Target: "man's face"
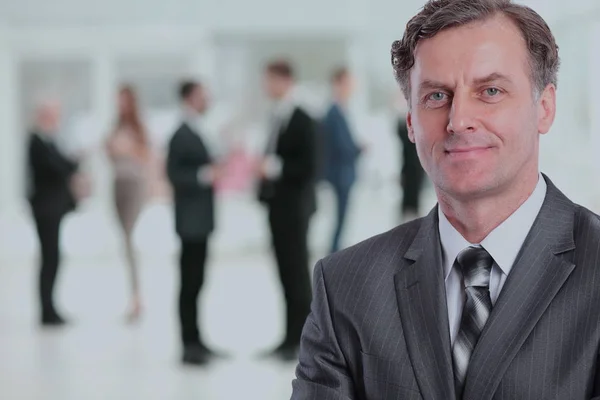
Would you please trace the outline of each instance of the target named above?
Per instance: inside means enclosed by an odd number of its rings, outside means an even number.
[[[60,105],[57,101],[53,100],[49,100],[44,102],[38,106],[37,117],[37,121],[38,128],[42,130],[44,134],[49,135],[57,135],[60,126],[61,114],[61,109]]]
[[[411,140],[415,142],[421,162],[439,192],[457,199],[470,200],[476,197],[499,193],[513,187],[524,174],[537,173],[538,163],[539,134],[547,133],[553,121],[555,112],[555,88],[551,84],[538,96],[534,96],[534,88],[530,78],[530,69],[527,48],[518,28],[507,18],[500,16],[488,20],[446,30],[418,44],[415,56],[415,63],[410,76],[410,109],[407,119]]]
[[[269,98],[273,100],[278,100],[284,97],[288,91],[291,86],[291,80],[285,77],[269,72],[267,72],[265,76],[265,90]]]
[[[118,99],[118,103],[119,111],[121,115],[130,115],[133,111],[133,104],[131,96],[128,92],[122,90],[119,94]]]
[[[196,110],[199,114],[203,114],[208,108],[208,97],[206,92],[204,88],[199,85],[197,85],[194,89],[190,96],[188,101],[192,109]]]
[[[343,101],[347,101],[351,98],[354,88],[355,83],[353,78],[351,74],[346,72],[340,79],[340,80],[335,83],[334,88],[337,97]]]

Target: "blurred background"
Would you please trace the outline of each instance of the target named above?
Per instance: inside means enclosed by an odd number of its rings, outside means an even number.
[[[263,67],[275,57],[290,60],[297,73],[297,94],[304,108],[318,121],[324,116],[331,102],[330,76],[335,67],[346,66],[357,83],[347,111],[355,140],[368,148],[357,164],[358,174],[343,238],[343,248],[393,227],[401,221],[403,147],[396,128],[403,113],[390,63],[390,44],[401,37],[407,20],[421,8],[423,0],[333,0],[277,1],[107,0],[100,2],[73,0],[0,0],[0,361],[0,399],[203,399],[289,399],[295,364],[256,359],[256,354],[277,344],[284,332],[282,294],[269,244],[269,234],[265,210],[258,204],[252,182],[226,184],[217,192],[217,228],[212,241],[201,305],[201,323],[207,342],[233,356],[206,368],[192,369],[180,366],[176,303],[179,243],[174,230],[171,194],[164,170],[167,144],[181,120],[176,88],[183,78],[199,79],[208,89],[211,101],[204,132],[228,151],[238,149],[250,156],[259,153],[267,130],[268,100],[263,92]],[[521,0],[544,16],[557,38],[562,60],[558,88],[558,115],[551,133],[542,138],[541,169],[573,200],[600,213],[600,186],[594,181],[600,169],[600,38],[600,5],[597,0]],[[65,330],[41,330],[37,321],[35,284],[38,267],[38,242],[27,198],[27,143],[37,100],[48,96],[59,100],[63,109],[58,143],[66,155],[86,154],[80,167],[89,179],[90,193],[64,221],[61,233],[63,257],[56,298],[74,322]],[[152,150],[150,195],[137,222],[132,239],[139,258],[144,315],[137,325],[127,325],[122,318],[129,292],[120,231],[114,210],[110,161],[103,148],[115,122],[119,86],[126,83],[134,87]],[[334,196],[328,184],[317,184],[318,208],[309,231],[311,265],[328,253],[336,216]],[[418,214],[425,214],[436,202],[429,183],[424,182]]]

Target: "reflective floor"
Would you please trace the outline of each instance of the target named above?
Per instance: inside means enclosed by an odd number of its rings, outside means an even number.
[[[41,330],[37,324],[36,301],[34,290],[36,278],[36,243],[25,216],[14,217],[12,227],[2,226],[3,253],[0,259],[0,399],[13,400],[143,400],[238,399],[279,400],[289,398],[295,365],[262,360],[256,355],[277,345],[283,334],[283,307],[280,287],[268,247],[261,211],[246,212],[250,206],[230,203],[223,205],[221,228],[214,241],[201,303],[201,325],[206,341],[217,350],[228,353],[231,357],[204,368],[183,367],[179,362],[180,357],[175,302],[177,287],[177,243],[172,234],[169,207],[165,205],[151,205],[140,222],[136,240],[140,257],[142,286],[145,307],[142,320],[136,325],[127,325],[125,318],[127,305],[128,277],[116,243],[114,226],[98,213],[83,211],[66,222],[63,237],[65,260],[57,289],[59,306],[73,322],[66,328],[58,330]],[[354,243],[396,225],[397,200],[393,193],[364,187],[357,192],[351,207],[346,243]],[[323,194],[322,206],[313,224],[311,237],[313,263],[325,254],[331,229],[333,210],[329,195]],[[247,217],[244,221],[235,216],[241,213]]]
[[[58,330],[41,330],[35,323],[36,317],[31,288],[35,278],[32,268],[1,268],[0,276],[0,399],[66,400],[95,399],[279,399],[289,397],[294,366],[259,360],[256,355],[276,344],[282,334],[280,296],[274,274],[265,256],[246,256],[242,259],[222,260],[209,271],[208,282],[202,297],[202,327],[207,340],[214,348],[228,353],[232,358],[201,369],[180,366],[175,309],[176,273],[173,259],[144,259],[143,282],[145,297],[145,315],[138,325],[129,325],[125,322],[126,288],[123,266],[118,262],[66,263],[60,286],[59,302],[72,322],[71,326]]]

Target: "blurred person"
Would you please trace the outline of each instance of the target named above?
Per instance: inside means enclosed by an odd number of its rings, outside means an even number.
[[[136,223],[146,201],[148,182],[147,170],[150,150],[146,131],[140,118],[137,99],[132,87],[124,86],[119,90],[117,122],[107,141],[106,148],[112,162],[114,174],[114,199],[117,216],[124,236],[125,248],[131,283],[131,291],[130,310],[128,314],[128,320],[133,323],[140,317],[142,310],[142,305],[139,280],[139,269],[133,241],[133,233]]]
[[[72,190],[72,182],[78,168],[78,163],[65,155],[59,148],[56,142],[59,132],[61,116],[61,106],[56,100],[44,100],[37,106],[35,125],[30,135],[28,149],[28,165],[31,176],[31,185],[29,195],[29,199],[39,241],[41,253],[41,262],[39,274],[39,291],[41,311],[41,322],[43,326],[57,326],[64,325],[66,321],[56,308],[54,300],[54,289],[61,261],[60,242],[60,227],[64,216],[75,208],[76,199]]]
[[[322,132],[324,136],[324,160],[325,178],[331,185],[335,193],[337,209],[335,229],[329,253],[337,252],[340,248],[340,241],[345,224],[348,204],[351,190],[356,180],[356,163],[363,150],[354,140],[346,115],[347,111],[347,106],[352,94],[354,86],[353,78],[347,68],[342,67],[335,70],[332,76],[333,95],[334,101],[322,122]]]
[[[181,338],[183,345],[183,364],[204,365],[218,355],[207,347],[201,338],[198,322],[198,297],[205,278],[205,266],[208,256],[209,238],[215,228],[214,205],[214,186],[221,174],[222,167],[217,164],[207,145],[208,141],[203,131],[201,118],[208,109],[209,102],[206,90],[199,82],[185,81],[180,85],[179,96],[182,102],[182,122],[170,141],[167,160],[167,174],[173,189],[175,205],[175,216],[176,232],[181,241],[180,272],[179,315],[181,327]]]
[[[303,334],[302,347],[292,399],[454,399],[503,400],[526,399],[565,400],[600,399],[600,323],[600,289],[598,285],[600,228],[599,216],[568,199],[539,168],[540,137],[551,129],[556,113],[556,85],[560,61],[556,41],[546,22],[531,8],[505,0],[431,0],[408,22],[402,40],[393,43],[391,57],[396,77],[409,103],[407,126],[423,166],[435,188],[438,203],[426,217],[414,220],[318,262],[314,275],[315,300]]]
[[[406,117],[402,114],[398,119],[396,125],[396,131],[402,147],[402,165],[400,175],[400,183],[402,190],[402,199],[400,208],[401,222],[408,222],[419,217],[420,209],[420,204],[422,189],[425,178],[425,173],[418,156],[415,144],[410,140]],[[405,100],[400,110],[406,112]]]
[[[316,209],[315,183],[317,172],[317,143],[315,122],[298,104],[294,96],[294,70],[288,62],[277,60],[267,65],[265,73],[265,87],[267,95],[275,103],[271,117],[270,135],[263,159],[259,162],[258,173],[260,182],[259,187],[259,199],[268,209],[268,216],[273,248],[286,303],[286,330],[285,337],[281,344],[269,355],[287,361],[296,359],[303,324],[310,309],[311,294],[309,268],[308,233],[310,220]]]

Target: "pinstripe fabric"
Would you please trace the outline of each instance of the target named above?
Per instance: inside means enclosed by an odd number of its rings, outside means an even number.
[[[460,252],[455,262],[462,271],[464,282],[466,297],[461,320],[460,328],[452,350],[455,382],[457,397],[461,399],[470,358],[473,351],[488,319],[492,309],[492,303],[489,289],[491,270],[494,261],[490,254],[482,247],[469,247]]]
[[[435,209],[427,217],[404,225],[321,260],[315,268],[312,310],[304,328],[299,361],[293,385],[292,400],[455,400],[452,361],[436,213]],[[600,399],[600,371],[597,375],[600,343],[600,220],[595,214],[571,202],[546,178],[548,189],[544,205],[520,252],[471,356],[463,398],[469,400],[567,400]]]

